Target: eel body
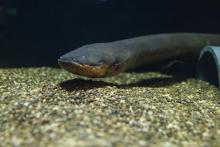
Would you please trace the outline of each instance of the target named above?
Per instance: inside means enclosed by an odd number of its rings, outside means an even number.
[[[220,45],[220,35],[214,34],[190,33],[171,33],[167,34],[162,34],[150,35],[121,40],[112,42],[104,43],[96,43],[83,46],[75,50],[69,52],[65,54],[58,59],[58,64],[63,68],[72,73],[84,76],[97,78],[102,77],[113,76],[123,71],[145,64],[150,64],[161,61],[165,60],[174,59],[178,59],[182,60],[186,57],[195,62],[196,62],[200,52],[203,47],[210,45],[215,46]]]

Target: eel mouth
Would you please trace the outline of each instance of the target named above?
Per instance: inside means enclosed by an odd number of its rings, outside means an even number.
[[[58,59],[58,62],[59,66],[68,71],[74,74],[75,74],[83,76],[95,78],[99,78],[108,76],[108,72],[109,66],[105,64],[96,65],[80,64],[76,62],[71,62],[65,61],[61,59]]]

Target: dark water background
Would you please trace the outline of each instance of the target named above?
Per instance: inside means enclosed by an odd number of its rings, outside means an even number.
[[[200,1],[186,0],[182,1],[176,0],[171,1],[165,0],[79,0],[67,0],[63,1],[47,0],[8,0],[8,4],[4,8],[16,10],[15,13],[4,15],[0,10],[0,67],[7,67],[34,66],[57,66],[57,58],[64,53],[85,44],[97,42],[104,42],[127,38],[142,35],[158,33],[175,32],[193,32],[220,33],[220,17],[219,2],[212,0]],[[1,8],[5,0],[0,0]]]

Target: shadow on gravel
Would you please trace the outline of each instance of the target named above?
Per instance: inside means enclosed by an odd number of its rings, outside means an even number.
[[[77,78],[78,79],[67,80],[60,83],[59,82],[59,86],[69,92],[77,90],[87,90],[97,88],[103,88],[107,86],[116,86],[117,88],[126,89],[124,88],[135,87],[164,87],[170,85],[186,80],[186,78],[178,77],[165,77],[161,78],[154,78],[142,80],[139,81],[134,83],[124,84],[120,84],[107,82],[103,81],[93,80],[88,79],[88,80]]]

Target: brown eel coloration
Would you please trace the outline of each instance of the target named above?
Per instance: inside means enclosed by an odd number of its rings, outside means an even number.
[[[202,48],[208,45],[216,46],[220,44],[220,35],[211,34],[191,33],[171,33],[165,34],[150,35],[117,41],[105,43],[97,43],[83,46],[64,55],[59,58],[58,62],[61,67],[72,73],[84,76],[97,78],[102,77],[113,76],[123,71],[145,64],[151,64],[156,62],[165,60],[170,59],[177,59],[184,60],[183,56],[184,57],[190,57],[192,61],[196,61]]]

